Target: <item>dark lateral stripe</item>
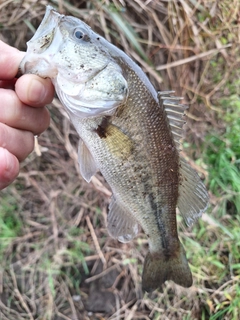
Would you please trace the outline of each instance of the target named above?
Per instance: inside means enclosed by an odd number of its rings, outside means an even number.
[[[166,227],[162,219],[163,217],[162,209],[157,206],[155,197],[154,197],[153,193],[149,193],[148,198],[149,198],[153,214],[154,214],[158,228],[160,234],[162,247],[165,251],[166,250],[168,246],[168,242],[166,238]]]

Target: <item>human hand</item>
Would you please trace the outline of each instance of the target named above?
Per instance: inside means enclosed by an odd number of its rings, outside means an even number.
[[[50,79],[43,79],[35,75],[24,75],[16,80],[15,77],[17,73],[19,65],[24,55],[24,53],[0,41],[0,190],[9,185],[17,176],[19,172],[19,163],[27,157],[32,151],[34,147],[34,135],[40,134],[49,126],[50,116],[48,111],[44,106],[52,101],[54,93],[54,89],[51,83]]]

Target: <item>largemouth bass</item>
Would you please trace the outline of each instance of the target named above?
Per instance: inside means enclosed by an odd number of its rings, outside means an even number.
[[[79,148],[79,159],[80,171],[84,179],[89,182],[94,174],[99,170],[105,178],[112,190],[113,195],[109,206],[108,221],[108,230],[111,236],[123,242],[128,242],[136,236],[139,224],[149,239],[149,251],[144,262],[142,286],[144,290],[151,291],[159,287],[168,279],[184,287],[192,286],[192,277],[184,249],[179,240],[177,231],[176,212],[177,206],[188,226],[198,219],[206,208],[208,203],[208,193],[197,173],[179,156],[179,146],[182,133],[184,106],[180,104],[180,98],[172,96],[172,92],[157,92],[143,71],[126,54],[93,31],[88,25],[76,18],[60,14],[48,5],[44,18],[32,39],[28,43],[27,52],[20,66],[21,74],[28,73],[51,78],[58,96],[69,116],[80,137]]]

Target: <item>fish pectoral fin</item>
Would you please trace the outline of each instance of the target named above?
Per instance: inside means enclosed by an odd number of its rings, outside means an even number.
[[[184,219],[187,226],[191,226],[202,214],[207,208],[209,199],[208,193],[206,188],[195,170],[191,168],[189,164],[182,158],[180,160],[180,177],[179,196],[177,205],[181,214]]]
[[[162,91],[158,92],[158,97],[160,105],[162,105],[166,112],[173,138],[177,148],[179,149],[180,148],[182,136],[183,126],[185,123],[184,117],[184,113],[187,108],[188,107],[184,105],[179,102],[183,99],[181,97],[177,97],[172,95],[173,91]]]
[[[112,197],[112,199],[109,206],[109,211],[107,219],[107,226],[109,234],[114,238],[123,243],[126,243],[130,241],[137,235],[138,231],[138,224],[135,220],[131,215],[129,211],[120,204]]]
[[[89,183],[92,177],[98,170],[94,159],[92,155],[89,150],[85,144],[82,139],[79,140],[78,153],[78,159],[80,170],[80,172],[83,178]]]
[[[99,136],[99,137],[105,141],[107,147],[113,156],[119,159],[125,160],[129,158],[131,155],[134,148],[134,143],[132,139],[119,128],[116,126],[110,123],[104,123],[100,124],[96,130],[96,132]]]
[[[179,247],[178,251],[173,254],[166,255],[163,251],[154,253],[148,252],[144,262],[143,272],[142,279],[142,287],[144,291],[150,292],[156,289],[160,288],[165,281],[170,280],[174,281],[175,283],[184,287],[190,287],[192,284],[192,275],[186,258],[185,251],[183,247],[179,241]]]

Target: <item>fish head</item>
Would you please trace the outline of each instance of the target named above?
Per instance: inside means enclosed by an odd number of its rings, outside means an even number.
[[[24,74],[26,73],[35,74],[45,78],[50,77],[60,99],[63,104],[69,112],[82,117],[93,116],[104,113],[108,114],[127,99],[128,91],[128,85],[126,80],[123,75],[123,71],[111,53],[111,48],[106,40],[92,30],[89,26],[79,19],[69,16],[62,15],[57,12],[51,7],[47,6],[45,15],[41,23],[33,37],[27,44],[27,52],[20,65],[20,73]]]

